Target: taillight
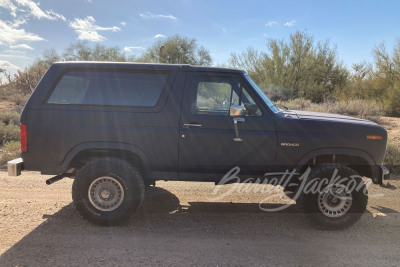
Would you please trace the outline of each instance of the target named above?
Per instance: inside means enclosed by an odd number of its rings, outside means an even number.
[[[27,125],[22,123],[21,122],[20,129],[20,136],[21,150],[22,152],[26,152],[28,151],[27,148],[28,144],[27,135]]]

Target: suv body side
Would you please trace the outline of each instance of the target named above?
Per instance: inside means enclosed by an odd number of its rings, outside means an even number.
[[[242,176],[261,177],[267,172],[281,172],[295,167],[300,172],[304,166],[333,162],[352,166],[360,174],[372,178],[374,183],[381,183],[383,173],[380,165],[383,160],[387,137],[387,133],[383,128],[372,122],[339,115],[292,111],[274,113],[254,87],[245,76],[245,72],[239,70],[179,65],[112,63],[67,62],[54,64],[48,71],[35,90],[25,107],[20,122],[27,125],[28,141],[28,152],[21,153],[25,169],[39,171],[45,174],[59,174],[74,171],[94,159],[111,155],[124,158],[135,163],[143,172],[145,179],[217,181],[233,167],[240,166]],[[48,101],[50,96],[64,74],[75,71],[80,72],[90,71],[106,75],[117,73],[141,73],[164,74],[168,76],[156,104],[148,107],[112,105],[53,104]],[[246,92],[244,98],[249,98],[258,112],[243,118],[243,122],[237,124],[240,138],[235,140],[234,118],[230,116],[228,108],[233,102],[233,94],[239,95],[239,105],[243,90]],[[203,83],[232,92],[228,101],[220,101],[219,97],[213,104],[218,110],[211,111],[203,110],[201,105],[209,105],[199,100],[199,90],[203,90]],[[366,140],[366,135],[381,136],[381,140]],[[197,111],[193,109],[197,102]]]
[[[89,64],[60,63],[52,66],[37,87],[25,107],[20,122],[27,124],[28,140],[28,152],[22,154],[26,169],[40,171],[44,174],[57,174],[66,172],[75,165],[74,161],[83,153],[90,155],[91,151],[98,153],[108,153],[112,151],[124,151],[139,157],[148,176],[158,172],[169,173],[172,178],[177,177],[178,169],[178,146],[180,107],[185,73],[179,71],[179,66],[120,64]],[[164,73],[168,74],[168,78],[156,105],[152,107],[116,106],[60,104],[50,104],[46,101],[64,73],[76,70],[83,71],[116,72],[121,71],[125,72]]]

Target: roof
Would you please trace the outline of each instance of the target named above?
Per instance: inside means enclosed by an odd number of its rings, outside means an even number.
[[[242,70],[227,68],[216,67],[200,66],[195,66],[187,64],[169,64],[147,63],[121,62],[109,62],[87,61],[64,61],[60,62],[57,62],[53,65],[62,65],[67,68],[75,67],[90,68],[114,68],[125,69],[123,68],[129,69],[133,68],[137,69],[141,68],[145,69],[164,70],[177,70],[181,69],[187,71],[200,71],[223,72],[227,72],[244,73],[244,71]]]

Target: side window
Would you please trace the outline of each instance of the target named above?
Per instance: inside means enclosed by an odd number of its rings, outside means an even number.
[[[230,83],[224,81],[211,80],[207,81],[199,81],[197,84],[197,92],[195,106],[195,113],[202,114],[219,115],[217,114],[226,115],[229,109],[232,87]]]
[[[49,99],[48,98],[48,103],[61,104],[80,104],[84,97],[89,84],[89,80],[83,77],[76,76],[72,74],[72,75],[68,73],[62,77],[62,78],[58,83],[56,87],[53,91]]]
[[[194,97],[192,105],[192,113],[196,114],[215,115],[229,115],[229,109],[231,104],[244,106],[245,111],[245,116],[261,116],[261,111],[258,107],[253,99],[239,81],[231,77],[220,77],[200,76],[195,79]]]
[[[121,72],[115,71],[72,71],[66,73],[59,81],[49,98],[47,102],[51,104],[76,104],[99,105],[108,105],[129,106],[148,107],[155,106],[167,81],[168,73]]]
[[[261,110],[259,108],[252,97],[249,95],[248,91],[244,88],[242,88],[239,100],[239,105],[242,105],[244,108],[245,112],[245,116],[261,116],[262,114]]]

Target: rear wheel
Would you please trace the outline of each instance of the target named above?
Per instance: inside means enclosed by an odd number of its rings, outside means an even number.
[[[366,209],[368,198],[368,194],[366,186],[362,178],[355,171],[348,167],[338,164],[328,164],[319,166],[312,170],[306,181],[299,198],[297,202],[300,209],[311,222],[315,226],[319,228],[330,229],[342,229],[350,226],[360,219]]]
[[[144,186],[141,174],[127,162],[113,158],[103,158],[91,162],[85,165],[78,173],[74,181],[72,189],[72,197],[78,211],[88,220],[94,223],[102,225],[114,225],[122,222],[130,217],[140,206],[143,201],[144,195]]]

